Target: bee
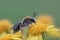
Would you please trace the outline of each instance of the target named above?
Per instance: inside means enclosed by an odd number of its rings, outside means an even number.
[[[35,15],[35,11],[32,19],[32,16],[31,18],[29,17],[25,18],[22,22],[19,22],[13,26],[13,31],[14,33],[22,29],[20,28],[22,27],[28,27],[29,24],[34,23],[35,23],[35,18],[34,20]]]

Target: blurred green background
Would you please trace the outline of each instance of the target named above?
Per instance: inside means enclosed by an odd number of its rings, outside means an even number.
[[[60,23],[60,0],[0,0],[0,19],[8,18],[10,20],[14,23],[18,22],[18,21],[23,19],[21,18],[24,18],[26,16],[32,16],[34,12],[35,11],[40,14],[42,14],[46,13],[51,15],[55,17],[56,25],[58,25],[59,27]]]
[[[40,14],[42,14],[46,13],[52,15],[54,18],[55,16],[55,21],[57,26],[59,26],[60,24],[60,0],[0,0],[0,19],[8,18],[10,20],[14,23],[18,22],[18,21],[23,19],[21,18],[24,18],[26,16],[32,16],[34,12],[35,11]],[[51,37],[50,40],[52,40]],[[47,38],[48,38],[48,37],[47,36]],[[55,39],[54,38],[54,40],[55,40]]]

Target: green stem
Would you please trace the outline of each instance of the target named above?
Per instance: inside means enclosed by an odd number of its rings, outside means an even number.
[[[43,40],[45,40],[45,36],[43,31],[42,36]]]

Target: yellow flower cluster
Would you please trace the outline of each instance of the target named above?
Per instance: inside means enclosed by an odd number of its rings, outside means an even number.
[[[53,17],[52,17],[48,15],[40,15],[42,16],[37,16],[36,19],[37,22],[42,23],[49,26],[49,25],[53,25],[54,23]]]
[[[37,16],[36,19],[36,23],[35,24],[31,23],[33,24],[29,27],[31,27],[29,31],[29,33],[33,35],[34,33],[34,35],[43,33],[47,28],[47,26],[52,25],[53,21],[51,17],[47,15],[42,15],[44,16]]]
[[[29,34],[34,35],[38,35],[45,31],[45,27],[46,28],[44,24],[33,24],[30,26],[29,33]]]
[[[28,26],[30,28],[27,30],[28,32],[27,34],[28,34],[28,37],[26,38],[26,40],[42,40],[42,33],[46,32],[48,34],[52,36],[60,36],[56,34],[59,34],[59,30],[57,28],[55,28],[55,26],[53,26],[54,24],[53,18],[50,16],[49,15],[41,15],[41,16],[37,16],[35,21],[36,21],[36,23],[33,23]],[[12,23],[9,20],[0,20],[0,34],[1,34],[0,36],[0,40],[23,40],[23,39],[25,36],[24,37],[20,29],[20,31],[17,32],[16,33],[11,33],[9,34],[9,33],[4,33],[6,30],[9,30],[10,27],[12,26]],[[1,34],[2,32],[3,34]],[[5,35],[3,36],[3,35]],[[11,31],[11,30],[10,30]],[[25,31],[26,31],[26,30]],[[1,35],[2,35],[2,36]]]
[[[5,19],[4,20],[0,20],[0,33],[1,33],[9,29],[10,26],[12,25],[10,21]]]
[[[38,16],[36,17],[36,23],[35,24],[33,23],[31,25],[29,25],[30,29],[29,29],[29,37],[27,38],[27,40],[42,40],[42,36],[41,37],[39,37],[39,35],[42,35],[43,32],[44,32],[50,35],[50,36],[57,37],[59,33],[58,32],[60,31],[57,28],[55,28],[55,26],[54,26],[54,21],[53,21],[53,18],[50,16],[49,15],[41,15],[41,16]],[[40,38],[40,39],[39,39]]]

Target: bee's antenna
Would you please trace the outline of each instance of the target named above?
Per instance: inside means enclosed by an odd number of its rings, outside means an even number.
[[[33,17],[36,17],[38,13],[37,13],[34,11]]]
[[[35,10],[33,16],[34,18],[35,16]]]

